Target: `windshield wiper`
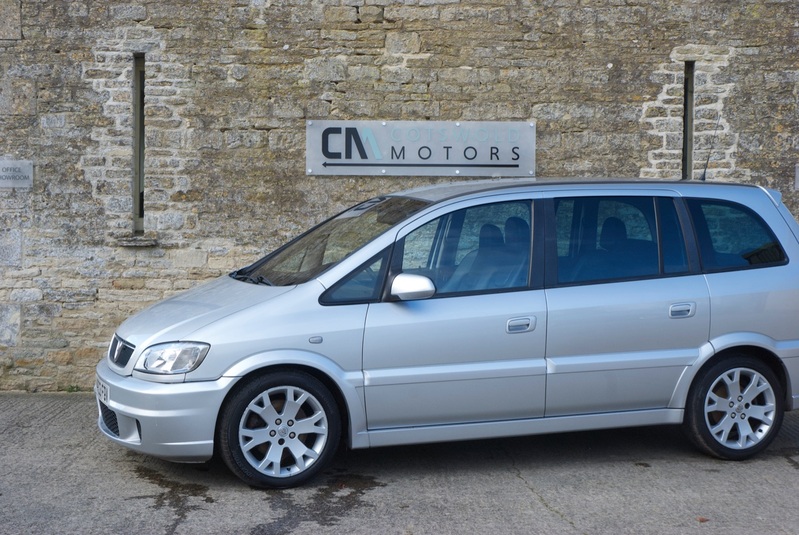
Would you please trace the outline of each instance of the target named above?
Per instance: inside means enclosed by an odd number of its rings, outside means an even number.
[[[250,277],[250,280],[257,284],[261,285],[274,286],[274,285],[270,280],[263,276],[258,276],[254,278]]]
[[[260,275],[253,277],[249,271],[245,267],[245,269],[236,270],[228,275],[236,280],[250,283],[252,284],[274,286],[274,284],[265,277]]]

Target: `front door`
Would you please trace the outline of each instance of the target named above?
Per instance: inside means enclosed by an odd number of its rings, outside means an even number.
[[[543,289],[530,289],[531,204],[528,200],[492,203],[458,210],[439,217],[410,232],[396,247],[392,267],[397,272],[421,274],[430,277],[437,289],[436,295],[429,299],[400,302],[383,302],[369,305],[365,327],[363,361],[368,428],[381,429],[543,417],[546,379],[545,359],[546,307]]]

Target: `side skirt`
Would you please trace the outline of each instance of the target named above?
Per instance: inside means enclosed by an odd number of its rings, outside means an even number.
[[[444,425],[420,427],[373,430],[359,433],[361,440],[353,441],[353,449],[361,448],[483,439],[580,431],[653,425],[680,424],[683,420],[684,409],[657,409],[649,410],[531,419],[508,421]]]

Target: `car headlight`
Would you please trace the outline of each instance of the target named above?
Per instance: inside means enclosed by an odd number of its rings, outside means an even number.
[[[210,345],[196,342],[173,342],[149,347],[143,353],[139,361],[142,371],[160,374],[173,374],[188,373],[197,367],[203,360],[210,349]]]

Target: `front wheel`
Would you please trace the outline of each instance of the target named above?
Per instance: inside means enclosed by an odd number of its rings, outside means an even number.
[[[765,449],[777,434],[782,423],[784,408],[784,395],[781,384],[772,370],[759,360],[745,356],[734,356],[720,361],[698,376],[687,401],[685,423],[687,434],[700,449],[716,457],[731,460],[743,460]]]
[[[219,450],[222,457],[233,473],[250,485],[267,488],[285,488],[297,486],[309,480],[322,470],[336,452],[340,439],[341,427],[338,408],[333,397],[325,386],[312,376],[299,372],[285,371],[260,376],[247,383],[230,398],[223,408],[218,431]]]

